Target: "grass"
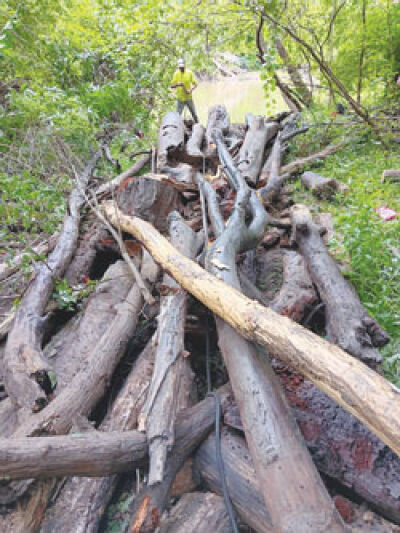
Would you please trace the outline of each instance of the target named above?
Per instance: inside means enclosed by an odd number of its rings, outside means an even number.
[[[309,192],[305,190],[298,179],[295,185],[295,200],[313,205],[313,212],[329,212],[333,216],[335,233],[330,243],[330,249],[346,266],[345,274],[354,286],[361,301],[368,311],[384,328],[391,335],[391,341],[382,351],[385,358],[384,369],[388,378],[400,387],[400,332],[400,245],[399,241],[400,219],[384,222],[375,211],[378,206],[385,205],[400,213],[400,183],[381,183],[381,176],[384,169],[400,168],[400,151],[396,146],[388,152],[373,139],[362,135],[358,135],[345,149],[327,159],[316,171],[324,176],[336,178],[349,186],[349,192],[338,195],[333,202],[317,202]],[[319,147],[321,137],[315,142],[315,131],[309,133],[306,139],[297,140],[297,152],[306,151],[310,153]],[[347,131],[335,131],[334,135],[347,136]]]

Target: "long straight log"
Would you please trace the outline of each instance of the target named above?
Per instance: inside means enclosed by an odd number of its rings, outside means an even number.
[[[12,446],[9,439],[0,439],[0,478],[16,479],[57,477],[70,475],[90,477],[105,476],[138,468],[147,456],[147,447],[146,436],[139,431],[110,432],[89,431],[81,434],[77,433],[65,436],[41,437],[31,437],[12,439]]]
[[[280,358],[312,381],[331,397],[365,424],[400,456],[400,391],[386,380],[342,350],[302,327],[249,299],[177,252],[175,248],[149,224],[136,217],[129,217],[115,209],[114,203],[104,203],[104,212],[111,222],[141,241],[158,263],[176,279],[178,283],[239,332],[244,337],[263,346],[270,354]]]
[[[305,166],[318,160],[321,160],[335,153],[344,147],[347,144],[343,141],[333,145],[329,145],[323,149],[308,156],[301,158],[299,158],[285,165],[281,169],[281,175],[288,174],[288,175],[296,173],[303,169]]]
[[[72,477],[67,480],[56,500],[47,510],[41,528],[41,533],[51,533],[55,531],[76,533],[78,531],[89,533],[97,532],[104,512],[118,483],[118,475],[97,478],[84,478]],[[131,371],[105,419],[100,426],[101,432],[112,431],[129,431],[136,428],[139,413],[144,403],[151,380],[154,363],[154,337],[148,343],[135,362]]]
[[[225,430],[221,437],[221,449],[224,466],[226,482],[232,503],[240,517],[243,521],[258,533],[270,533],[274,531],[271,518],[266,508],[254,468],[250,457],[249,450],[244,439]],[[208,488],[218,494],[222,495],[222,486],[215,452],[216,442],[215,435],[210,435],[201,445],[196,453],[194,465]]]
[[[163,118],[160,127],[158,139],[157,154],[157,169],[160,170],[166,165],[167,165],[171,157],[175,157],[182,152],[184,145],[184,125],[183,120],[179,113],[175,112],[168,112]]]
[[[292,532],[295,524],[299,532],[343,531],[343,524],[313,464],[285,400],[283,393],[267,358],[258,352],[256,346],[245,339],[227,323],[217,317],[216,321],[219,345],[226,364],[233,391],[239,407],[251,455],[256,468],[257,476],[262,493],[276,532]],[[226,226],[208,251],[206,258],[206,268],[234,288],[241,289],[237,274],[236,257],[239,252],[249,248],[249,243],[255,245],[263,235],[265,211],[257,197],[252,199],[253,203],[248,206],[251,194],[239,170],[235,168],[220,138],[216,138],[218,152],[230,182],[237,192],[234,208]],[[253,220],[246,225],[246,207],[252,210]]]
[[[326,329],[328,339],[349,353],[362,360],[371,364],[378,364],[383,358],[375,348],[385,346],[389,339],[388,335],[368,313],[361,303],[354,289],[344,278],[337,264],[329,253],[321,237],[319,229],[313,222],[308,208],[302,204],[297,204],[291,208],[291,217],[294,237],[307,264],[311,276],[318,289],[322,301],[325,305]]]
[[[179,401],[180,383],[185,370],[184,351],[184,330],[186,318],[186,307],[187,293],[170,276],[165,275],[163,279],[163,290],[164,294],[161,298],[161,303],[155,342],[156,346],[155,364],[152,381],[146,402],[141,413],[141,426],[145,427],[148,441],[150,458],[149,479],[149,485],[162,481],[168,451],[174,443],[174,429]],[[193,259],[196,255],[200,244],[203,240],[186,225],[177,212],[173,212],[168,218],[171,243],[185,256]]]

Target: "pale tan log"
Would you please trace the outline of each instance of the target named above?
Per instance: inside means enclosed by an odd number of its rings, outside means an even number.
[[[105,203],[104,211],[111,222],[134,236],[144,244],[156,261],[176,279],[181,285],[246,338],[263,346],[270,354],[279,358],[311,380],[338,403],[354,415],[368,427],[400,456],[400,391],[381,376],[340,349],[297,324],[249,299],[177,252],[175,248],[149,224],[135,217],[128,217],[117,211],[112,203]]]

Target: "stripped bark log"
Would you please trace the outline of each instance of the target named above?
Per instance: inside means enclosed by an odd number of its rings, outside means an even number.
[[[139,179],[133,180],[123,189],[116,194],[116,200],[118,205],[122,211],[128,214],[135,214],[148,221],[163,232],[168,230],[167,217],[170,212],[177,209],[179,204],[179,197],[178,192],[171,183],[155,180],[150,177],[143,176]]]
[[[223,134],[227,134],[229,130],[230,126],[230,119],[227,111],[224,105],[217,105],[210,108],[208,112],[208,119],[206,131],[205,135],[206,145],[205,155],[209,158],[215,158],[217,154],[215,145],[213,137],[213,132],[216,130],[220,130]]]
[[[180,163],[175,166],[170,166],[166,165],[160,168],[160,171],[164,174],[166,174],[171,177],[179,183],[184,184],[189,184],[187,185],[193,184],[195,171],[194,167],[186,163]]]
[[[78,531],[89,533],[97,532],[104,512],[110,500],[118,482],[119,476],[115,475],[96,479],[72,477],[67,480],[56,500],[47,510],[41,528],[41,533],[51,533],[57,531],[76,533]],[[136,361],[124,385],[113,404],[111,409],[100,427],[101,432],[112,431],[127,431],[135,429],[137,425],[138,416],[145,400],[150,383],[154,364],[154,339],[151,339]]]
[[[183,120],[179,113],[175,112],[169,112],[163,117],[159,131],[157,151],[157,168],[159,171],[170,162],[171,157],[175,157],[182,152],[184,145],[184,125]]]
[[[362,305],[354,289],[344,278],[337,264],[328,252],[320,234],[319,228],[313,223],[310,212],[306,206],[298,204],[291,208],[291,217],[293,228],[293,238],[297,243],[302,254],[305,259],[312,278],[318,289],[321,299],[325,305],[326,327],[328,339],[359,359],[372,364],[377,364],[383,359],[375,347],[383,347],[389,340],[388,335],[368,313]]]
[[[255,116],[251,121],[242,146],[239,152],[237,166],[243,177],[251,185],[256,186],[262,166],[265,148],[268,142],[275,136],[278,131],[279,127],[278,123],[272,122],[267,122],[262,116]]]
[[[168,451],[174,443],[174,430],[179,400],[180,383],[185,369],[184,331],[186,318],[186,307],[187,293],[170,276],[165,275],[163,279],[163,296],[162,296],[156,336],[156,350],[154,371],[152,381],[145,405],[143,406],[140,418],[140,429],[145,429],[149,446],[150,463],[149,472],[149,485],[162,481]],[[173,246],[187,257],[194,259],[203,241],[202,236],[194,233],[185,223],[176,211],[169,215],[169,226],[170,240]]]
[[[128,531],[138,533],[151,533],[158,527],[161,516],[167,504],[172,483],[177,473],[185,461],[210,432],[215,422],[215,402],[214,398],[209,397],[191,408],[186,409],[178,415],[176,428],[175,443],[171,451],[167,462],[163,481],[155,485],[144,487],[133,502],[132,519]],[[224,388],[218,391],[222,402],[226,401],[228,391]]]
[[[226,364],[233,391],[239,406],[249,448],[256,470],[262,493],[276,531],[285,532],[293,531],[295,526],[299,531],[343,531],[343,525],[302,441],[299,431],[292,417],[280,387],[267,358],[258,352],[256,347],[247,341],[236,331],[220,318],[216,318],[219,345]],[[227,224],[208,252],[206,258],[206,268],[235,289],[241,290],[236,268],[236,256],[241,251],[256,245],[263,235],[266,214],[261,203],[255,195],[251,204],[253,219],[246,226],[246,210],[251,199],[250,192],[239,170],[235,169],[220,136],[215,136],[217,149],[232,187],[237,190],[234,208]]]
[[[5,385],[9,396],[16,405],[28,407],[33,411],[38,411],[48,403],[48,395],[52,388],[48,373],[51,369],[49,362],[44,356],[41,347],[43,339],[44,313],[56,279],[61,278],[71,260],[76,247],[79,233],[80,210],[85,201],[80,190],[85,189],[101,154],[101,150],[93,156],[80,177],[80,185],[73,190],[69,200],[68,211],[56,246],[46,262],[37,267],[34,279],[28,288],[21,302],[15,317],[12,329],[8,336],[6,351],[4,359],[5,371]]]
[[[192,133],[186,144],[185,151],[185,161],[194,164],[198,164],[203,162],[205,156],[202,151],[202,146],[204,138],[205,132],[205,128],[199,123],[194,124],[192,129]]]
[[[347,144],[343,141],[334,145],[329,145],[323,149],[309,156],[297,159],[285,165],[281,168],[281,175],[288,174],[288,175],[292,174],[297,173],[303,169],[305,165],[308,165],[317,161],[322,160],[331,155],[335,153],[344,147]]]
[[[194,492],[185,494],[160,523],[159,533],[208,533],[211,531],[214,533],[231,533],[231,528],[223,499],[215,494],[207,493]]]
[[[73,378],[68,386],[44,409],[39,413],[33,415],[20,426],[13,436],[35,436],[67,433],[71,428],[76,415],[87,415],[102,396],[117,364],[135,330],[138,318],[143,302],[142,293],[135,283],[131,288],[125,300],[119,307],[108,327],[93,348],[86,366]],[[144,280],[155,281],[157,274],[157,269],[150,257],[146,254],[142,262],[141,273]]]
[[[114,205],[105,203],[103,207],[106,215],[113,224],[130,233],[144,244],[159,264],[167,271],[187,290],[246,338],[261,345],[271,353],[290,365],[316,384],[331,397],[365,424],[399,455],[400,453],[400,391],[380,376],[342,350],[286,318],[248,299],[243,295],[180,254],[149,224],[136,217],[129,217],[115,211]]]
[[[285,175],[281,175],[280,171],[281,163],[281,146],[280,135],[278,134],[276,138],[270,155],[260,177],[261,182],[267,181],[266,185],[259,189],[258,192],[264,202],[268,201],[269,202],[276,200],[287,178]]]
[[[385,181],[392,182],[400,182],[400,170],[394,169],[386,169],[388,170],[384,170],[382,174],[381,181],[383,184]]]
[[[302,174],[301,179],[302,184],[314,194],[317,198],[326,200],[334,197],[336,193],[340,188],[340,183],[336,179],[332,178],[326,178],[311,171],[307,171]]]
[[[226,481],[232,503],[241,519],[254,530],[258,533],[271,533],[275,530],[272,524],[271,518],[266,508],[257,478],[245,440],[225,430],[221,437],[221,449],[224,466]],[[214,435],[210,435],[201,445],[196,453],[194,465],[207,487],[222,496],[222,488],[215,451],[216,439]]]
[[[77,433],[66,436],[38,437],[31,437],[12,439],[12,446],[9,439],[0,439],[0,478],[7,479],[47,478],[71,475],[89,477],[105,476],[138,468],[147,456],[147,445],[146,436],[138,431],[110,432],[102,433],[95,431],[89,431],[81,434]]]
[[[103,184],[97,189],[95,193],[98,198],[103,198],[107,196],[112,194],[118,187],[124,183],[124,181],[138,174],[146,165],[150,163],[151,156],[150,154],[146,154],[132,165],[132,166],[112,180]]]

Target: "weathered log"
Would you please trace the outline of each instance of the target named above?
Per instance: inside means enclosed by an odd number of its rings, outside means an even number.
[[[106,203],[102,205],[106,215],[113,224],[130,233],[145,245],[156,261],[188,291],[229,324],[247,339],[257,343],[307,377],[331,397],[365,424],[396,452],[400,455],[400,405],[399,390],[375,372],[337,347],[302,327],[249,299],[177,252],[150,224],[136,217],[129,217],[116,210],[114,204]]]
[[[167,517],[163,518],[159,527],[159,533],[208,533],[211,531],[214,533],[231,533],[231,528],[225,506],[222,498],[212,493],[207,493],[193,492],[185,494],[171,510]]]
[[[186,409],[178,415],[175,436],[175,443],[168,457],[163,482],[154,485],[143,487],[133,502],[132,518],[128,531],[138,533],[151,533],[159,524],[161,516],[168,502],[168,498],[173,480],[184,462],[211,431],[215,421],[215,402],[214,398],[209,397],[191,408]],[[221,388],[218,392],[222,402],[226,401],[228,392],[226,388]]]
[[[388,170],[384,170],[382,174],[381,181],[383,184],[385,181],[394,182],[399,182],[400,180],[400,170],[394,169],[386,169]]]
[[[150,388],[140,418],[140,429],[146,429],[147,438],[149,445],[150,464],[149,473],[149,485],[162,481],[167,454],[174,441],[174,429],[179,401],[180,384],[185,367],[184,354],[184,330],[186,318],[186,307],[187,293],[170,276],[165,275],[163,279],[163,295],[161,299],[160,311],[156,336],[156,350],[154,372]],[[194,259],[203,241],[202,236],[194,233],[184,222],[177,211],[168,215],[170,239],[173,246],[187,257]]]
[[[136,328],[138,318],[143,302],[142,293],[135,283],[130,290],[125,300],[118,308],[112,321],[92,349],[88,362],[55,399],[40,412],[32,416],[21,425],[13,435],[15,437],[60,434],[68,432],[71,428],[76,415],[87,415],[104,393],[114,370]],[[150,257],[146,254],[142,262],[141,273],[143,279],[154,282],[157,275],[157,269]]]
[[[276,200],[287,178],[285,174],[280,174],[281,160],[281,145],[280,136],[279,133],[275,140],[272,151],[262,172],[260,178],[261,181],[267,181],[266,185],[259,189],[258,193],[264,201],[272,201]]]
[[[147,455],[147,445],[146,436],[137,431],[107,432],[89,431],[81,434],[77,433],[65,436],[39,437],[31,437],[12,439],[0,439],[0,478],[7,479],[46,478],[70,475],[90,477],[105,476],[137,468],[143,463]]]
[[[43,339],[45,317],[43,316],[54,285],[55,280],[61,278],[71,260],[76,247],[79,234],[80,210],[84,203],[82,192],[86,187],[97,162],[101,155],[101,150],[95,154],[87,165],[79,178],[80,182],[70,195],[67,214],[57,243],[54,250],[46,260],[37,267],[34,278],[23,297],[15,317],[12,328],[8,336],[7,345],[4,359],[5,373],[4,377],[7,393],[15,404],[29,408],[33,411],[38,411],[48,403],[48,395],[51,391],[51,380],[48,373],[51,369],[49,362],[44,356],[41,347]]]
[[[292,174],[297,173],[302,170],[305,166],[315,162],[319,160],[322,160],[331,155],[335,153],[344,147],[347,144],[343,141],[333,145],[329,145],[323,149],[309,156],[297,159],[285,165],[281,168],[281,175],[288,174],[288,175]]]
[[[193,184],[194,180],[195,168],[187,163],[180,163],[175,166],[171,166],[165,165],[160,168],[160,172],[167,175],[175,180],[179,183],[184,184],[189,184],[187,185]]]
[[[314,194],[317,198],[322,199],[330,199],[334,197],[336,193],[339,189],[339,183],[336,179],[332,178],[326,178],[320,175],[310,171],[302,173],[301,180],[302,184]]]
[[[265,355],[259,353],[255,345],[249,342],[220,318],[216,318],[219,346],[226,364],[233,391],[239,407],[250,451],[256,470],[262,494],[276,531],[287,532],[292,531],[295,524],[304,523],[304,531],[343,531],[343,525],[302,441],[299,431],[290,412],[279,384]],[[263,234],[263,220],[264,208],[256,196],[253,200],[252,210],[253,218],[246,226],[246,209],[251,198],[247,185],[239,170],[235,169],[220,138],[215,138],[220,159],[224,166],[228,179],[237,192],[234,208],[227,224],[207,253],[206,260],[207,269],[236,289],[241,290],[236,269],[236,255],[248,247],[249,242],[256,244]]]
[[[98,530],[102,516],[111,498],[118,481],[118,475],[94,479],[73,477],[67,480],[56,500],[47,510],[41,528],[42,533],[51,533],[55,531],[72,532],[82,531],[93,533]],[[150,383],[154,364],[154,339],[151,339],[136,361],[120,392],[114,402],[111,409],[100,427],[100,431],[127,431],[135,429],[137,425],[138,416],[145,400]]]
[[[137,215],[151,223],[161,231],[167,231],[168,227],[166,220],[168,215],[171,211],[176,210],[179,204],[179,194],[175,187],[170,183],[152,179],[152,177],[141,176],[140,179],[134,179],[122,190],[118,191],[116,195],[116,200],[118,205],[124,213]]]
[[[224,466],[226,482],[231,500],[234,507],[241,519],[254,530],[258,533],[270,533],[275,530],[272,525],[272,521],[265,505],[264,501],[253,465],[251,461],[250,454],[244,439],[224,429],[221,438],[221,449]],[[201,445],[196,453],[194,464],[195,468],[208,488],[222,496],[222,486],[215,452],[216,442],[215,435],[210,435]],[[268,477],[264,483],[269,486]]]
[[[268,142],[275,136],[279,128],[279,124],[272,122],[267,122],[262,116],[255,116],[251,121],[242,146],[239,152],[237,166],[243,177],[250,185],[256,186],[262,166],[265,148]]]
[[[129,168],[110,181],[105,183],[98,188],[95,193],[98,198],[103,198],[108,195],[109,195],[114,191],[128,179],[136,175],[150,162],[151,156],[150,154],[146,154],[137,161]]]
[[[199,123],[194,124],[192,129],[192,133],[186,144],[185,151],[185,161],[194,164],[198,164],[203,162],[205,156],[202,150],[202,146],[204,138],[205,132],[205,128]]]
[[[362,305],[354,289],[344,278],[337,264],[328,252],[320,234],[319,228],[313,223],[310,212],[306,206],[298,204],[291,208],[291,217],[293,228],[293,237],[306,261],[311,276],[318,289],[322,301],[325,305],[326,329],[328,339],[349,353],[362,360],[372,364],[378,363],[383,359],[376,348],[385,345],[389,339],[388,335],[368,313]]]
[[[208,112],[208,119],[206,131],[205,136],[206,144],[205,155],[209,158],[215,158],[217,154],[213,136],[215,130],[218,130],[222,132],[222,134],[227,134],[229,130],[230,126],[230,119],[227,111],[224,105],[217,105],[210,108]]]
[[[157,156],[157,169],[159,170],[170,162],[171,157],[176,157],[183,150],[184,144],[184,125],[183,120],[179,113],[175,112],[168,112],[162,119],[158,137]]]

